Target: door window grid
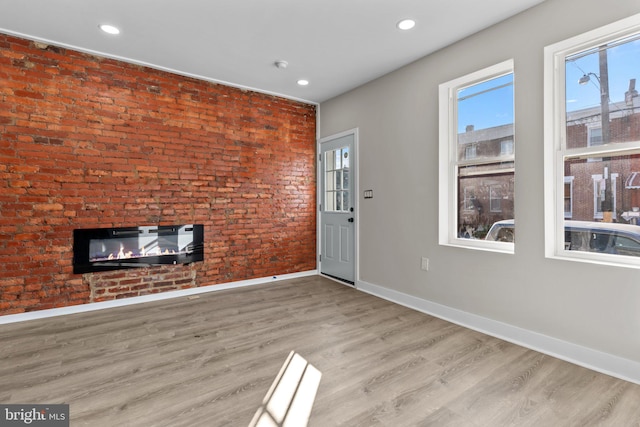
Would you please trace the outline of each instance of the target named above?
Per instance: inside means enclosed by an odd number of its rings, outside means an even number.
[[[349,168],[350,164],[349,151],[349,147],[342,147],[337,149],[325,152],[325,211],[332,212],[348,212],[350,207],[349,188],[350,171]]]

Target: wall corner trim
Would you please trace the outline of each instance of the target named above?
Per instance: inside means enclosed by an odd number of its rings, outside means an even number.
[[[88,312],[98,310],[157,301],[231,289],[256,285],[316,275],[318,274],[318,270],[310,270],[308,271],[272,276],[198,287],[146,295],[114,300],[70,306],[8,315],[0,316],[0,325],[72,314]]]
[[[361,291],[421,312],[459,325],[539,352],[589,369],[627,381],[640,384],[640,363],[632,360],[613,355],[518,327],[453,308],[363,281],[358,281],[356,288]]]

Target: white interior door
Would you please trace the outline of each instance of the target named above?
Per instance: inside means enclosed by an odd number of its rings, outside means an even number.
[[[354,144],[355,134],[351,133],[346,135],[321,141],[320,148],[321,181],[320,216],[321,251],[320,258],[320,269],[321,273],[352,284],[355,282],[355,194],[354,190],[355,168]]]

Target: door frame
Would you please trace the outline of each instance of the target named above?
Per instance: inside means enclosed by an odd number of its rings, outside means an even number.
[[[322,181],[324,176],[321,166],[321,144],[349,135],[353,135],[353,150],[351,157],[356,173],[351,175],[353,186],[353,192],[352,201],[354,209],[354,255],[353,259],[354,275],[354,282],[353,287],[358,288],[359,278],[359,226],[360,222],[359,207],[359,160],[358,156],[359,150],[359,128],[354,128],[318,139],[316,151],[317,155],[317,175],[316,179],[317,195],[316,213],[317,211],[316,230],[318,274],[342,284],[351,286],[347,283],[323,274],[321,266],[322,262],[321,257],[322,242],[321,223],[321,217],[322,213],[319,207],[323,204]]]

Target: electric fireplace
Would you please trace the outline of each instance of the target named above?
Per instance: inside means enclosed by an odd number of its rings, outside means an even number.
[[[156,226],[147,226],[116,228],[74,229],[73,260],[74,274],[169,264],[186,264],[204,260],[204,225],[192,225]]]

